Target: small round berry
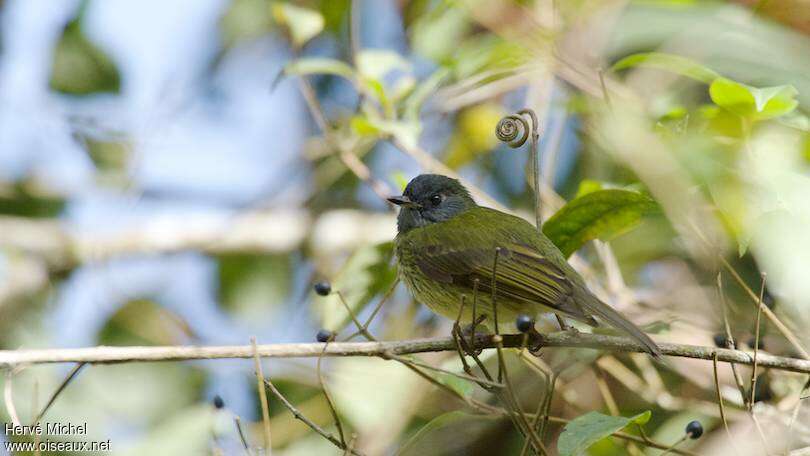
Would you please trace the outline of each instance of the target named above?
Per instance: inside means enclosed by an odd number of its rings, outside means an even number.
[[[722,348],[727,348],[729,345],[729,341],[725,334],[719,333],[718,333],[713,336],[713,339],[715,346]]]
[[[328,296],[331,292],[331,284],[326,281],[322,281],[314,284],[313,288],[316,293],[321,296]]]
[[[333,339],[334,335],[335,334],[331,331],[325,329],[321,329],[317,334],[315,339],[319,342],[324,343],[328,342]]]
[[[704,431],[702,425],[699,421],[695,420],[688,423],[685,430],[686,434],[692,439],[697,439],[701,437]]]
[[[530,331],[534,326],[534,321],[529,315],[522,314],[517,317],[516,322],[516,326],[518,330],[522,333],[526,333]]]
[[[756,338],[753,336],[747,340],[746,345],[752,349],[753,349],[756,344],[757,346],[757,343]],[[764,342],[762,338],[760,338],[759,343],[757,347],[757,349],[764,349]]]
[[[219,395],[215,395],[213,399],[213,404],[216,409],[223,409],[225,405],[224,400]]]

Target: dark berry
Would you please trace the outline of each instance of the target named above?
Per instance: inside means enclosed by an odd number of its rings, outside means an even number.
[[[314,284],[313,288],[316,293],[321,296],[328,296],[331,292],[331,284],[326,281],[322,281]]]
[[[224,408],[225,404],[223,399],[219,395],[215,395],[213,399],[213,404],[216,409],[220,409]]]
[[[534,326],[534,320],[529,316],[524,314],[518,316],[516,320],[516,326],[518,330],[522,333],[526,333],[530,331]]]
[[[723,348],[727,348],[729,345],[729,341],[725,334],[719,333],[718,333],[713,336],[714,344],[718,347]]]
[[[688,423],[685,430],[686,434],[692,439],[697,439],[701,437],[703,433],[703,426],[699,421],[695,420]]]
[[[756,338],[753,336],[747,340],[746,345],[751,348],[753,349],[756,344]],[[764,342],[762,338],[760,337],[759,343],[757,347],[759,349],[764,349]]]
[[[331,331],[324,329],[322,329],[317,333],[316,338],[317,341],[322,343],[329,342],[334,337],[334,333]]]

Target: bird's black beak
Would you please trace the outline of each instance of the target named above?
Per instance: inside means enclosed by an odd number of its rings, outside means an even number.
[[[393,204],[404,207],[413,207],[418,206],[418,203],[413,202],[410,198],[404,195],[399,196],[393,196],[386,199]]]

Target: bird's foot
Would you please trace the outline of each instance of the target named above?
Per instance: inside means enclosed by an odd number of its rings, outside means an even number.
[[[482,348],[476,348],[476,340],[478,336],[484,336],[488,335],[484,327],[479,326],[485,320],[486,316],[481,314],[474,323],[465,325],[460,327],[457,321],[454,326],[454,330],[458,336],[461,347],[466,354],[471,356],[475,355],[476,356],[482,352]]]

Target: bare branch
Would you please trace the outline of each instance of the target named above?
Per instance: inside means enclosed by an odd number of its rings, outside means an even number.
[[[99,347],[64,349],[8,350],[0,351],[0,366],[14,367],[18,365],[73,362],[108,363],[170,361],[233,358],[251,359],[253,354],[251,345],[237,346],[213,346]],[[259,345],[257,350],[260,357],[283,358],[319,357],[323,350],[325,356],[371,356],[385,358],[388,353],[396,355],[456,350],[454,339],[450,337],[381,342],[332,342],[324,351],[324,344],[318,343],[275,344]],[[626,337],[580,333],[558,332],[541,336],[540,345],[547,347],[569,347],[588,348],[617,352],[645,352],[645,347]],[[702,346],[668,343],[658,343],[665,356],[700,359],[711,361],[717,353],[717,361],[753,365],[753,352]],[[777,369],[802,373],[810,373],[810,361],[759,353],[757,363],[759,367]],[[516,348],[523,346],[523,334],[503,335],[503,347]],[[491,335],[477,335],[476,348],[496,348]]]

